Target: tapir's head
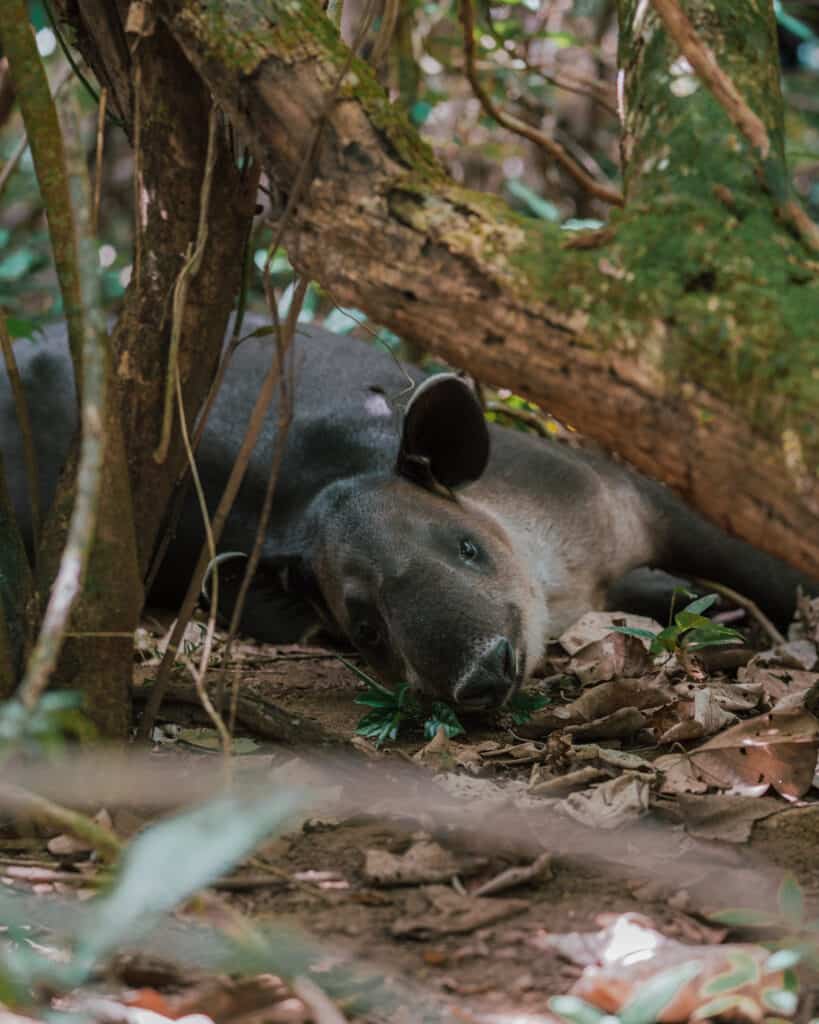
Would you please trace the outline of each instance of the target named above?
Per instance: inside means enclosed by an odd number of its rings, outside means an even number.
[[[515,543],[487,502],[470,497],[468,485],[480,479],[489,458],[489,435],[483,414],[470,388],[456,376],[440,375],[419,385],[406,411],[396,465],[392,474],[377,473],[336,484],[323,509],[313,557],[313,569],[326,609],[379,676],[391,682],[406,681],[417,691],[475,708],[498,706],[508,700],[541,652],[530,618],[537,615],[537,595],[526,561],[516,552]]]

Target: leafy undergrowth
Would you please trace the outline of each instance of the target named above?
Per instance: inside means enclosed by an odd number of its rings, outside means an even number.
[[[36,746],[54,753],[59,732],[83,733],[69,698],[41,706],[33,716],[7,704],[0,719],[5,748],[0,798],[6,823],[0,830],[1,1001],[23,1019],[54,1019],[216,1022],[382,1020],[598,1021],[615,1016],[625,1024],[715,1018],[774,1021],[809,1012],[819,963],[819,806],[816,795],[819,606],[804,600],[791,639],[758,656],[732,645],[695,650],[696,629],[717,637],[726,625],[697,622],[705,607],[685,607],[666,628],[630,616],[588,615],[560,638],[525,724],[506,717],[463,718],[456,735],[441,712],[425,743],[418,718],[379,746],[356,731],[365,684],[330,651],[238,647],[245,681],[239,717],[261,701],[274,702],[305,728],[311,720],[340,741],[333,753],[298,754],[256,736],[237,742],[231,793],[224,793],[224,763],[202,729],[171,706],[154,753],[127,759],[90,753],[45,767],[29,755]],[[64,814],[65,806],[104,809],[88,827]],[[391,713],[408,701],[396,691]],[[150,650],[140,674],[152,672]]]

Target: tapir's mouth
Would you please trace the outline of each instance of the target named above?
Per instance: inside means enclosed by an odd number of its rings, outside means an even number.
[[[452,696],[459,709],[467,711],[480,711],[501,708],[509,702],[519,690],[522,682],[525,663],[525,654],[504,640],[502,652],[502,666],[495,664],[488,670],[480,666],[466,678],[459,681],[453,689]]]

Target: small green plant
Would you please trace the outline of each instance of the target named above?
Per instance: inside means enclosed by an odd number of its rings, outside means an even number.
[[[650,653],[656,656],[664,654],[686,654],[708,647],[743,642],[743,636],[735,629],[716,623],[702,614],[718,600],[718,594],[709,594],[692,601],[674,616],[669,625],[657,633],[641,628],[626,626],[614,626],[611,631],[650,640]]]
[[[432,739],[442,726],[449,738],[466,733],[453,708],[443,701],[434,701],[427,716],[408,684],[403,684],[394,691],[384,686],[369,675],[341,657],[340,661],[365,683],[367,689],[355,702],[372,708],[358,722],[356,733],[372,740],[378,747],[385,742],[395,740],[401,727],[406,724],[411,727],[423,722],[423,735],[428,740]],[[513,722],[518,725],[526,722],[534,711],[544,706],[548,701],[543,695],[518,692],[504,708],[511,714]]]
[[[96,737],[95,727],[82,711],[83,698],[79,692],[67,690],[54,690],[44,694],[33,709],[26,708],[19,699],[0,703],[0,752],[19,747],[48,752],[59,751],[69,740],[86,741]]]
[[[510,714],[514,725],[523,725],[530,719],[533,713],[550,703],[549,698],[544,694],[520,690],[507,702],[503,709]]]
[[[11,1006],[31,1004],[32,994],[42,987],[55,992],[76,988],[87,981],[97,965],[115,953],[122,945],[140,940],[179,904],[229,870],[267,837],[281,833],[307,795],[290,787],[243,795],[232,794],[221,796],[155,824],[133,839],[123,854],[112,885],[80,909],[71,908],[73,941],[64,961],[47,956],[30,944],[30,915],[17,894],[0,891],[0,917],[8,928],[8,942],[0,942],[0,1000]]]
[[[552,997],[548,1003],[550,1010],[568,1024],[604,1024],[618,1022],[622,1024],[655,1024],[664,1008],[668,1007],[686,985],[700,974],[702,965],[696,961],[692,960],[659,973],[645,982],[636,996],[627,1002],[616,1015],[607,1014],[576,996],[569,995]]]
[[[380,685],[375,680],[369,679],[365,693],[356,698],[356,703],[368,706],[372,709],[362,717],[358,723],[356,733],[374,741],[377,747],[388,741],[395,740],[402,723],[416,721],[421,718],[421,710],[408,685],[404,683],[394,691]],[[362,679],[364,674],[353,669]]]
[[[777,890],[777,908],[773,911],[750,908],[726,909],[709,915],[709,919],[717,923],[731,927],[744,929],[757,928],[776,933],[777,938],[763,940],[766,946],[775,951],[771,958],[777,968],[787,971],[786,980],[793,981],[790,975],[797,963],[802,962],[813,971],[819,970],[819,917],[812,915],[803,890],[796,878],[788,873],[784,877]]]

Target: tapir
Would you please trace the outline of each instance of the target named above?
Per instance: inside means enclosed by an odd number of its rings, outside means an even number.
[[[541,664],[547,644],[588,610],[606,607],[626,573],[642,565],[680,574],[717,579],[751,598],[780,623],[789,620],[799,584],[816,593],[816,585],[792,569],[708,523],[663,486],[601,456],[487,422],[471,388],[452,373],[427,376],[372,345],[311,326],[299,326],[295,340],[293,414],[260,563],[241,623],[244,631],[266,642],[297,642],[319,627],[349,641],[380,677],[472,709],[501,706]],[[39,452],[42,496],[49,500],[77,420],[64,330],[51,328],[44,339],[16,343],[15,352],[28,393]],[[207,500],[214,509],[237,453],[260,380],[273,358],[270,338],[250,337],[234,353],[196,456]],[[251,551],[277,433],[277,410],[273,404],[220,544],[224,552]],[[192,498],[185,507],[152,596],[163,602],[178,600],[204,540],[199,513]],[[31,533],[19,435],[7,379],[0,377],[0,439],[8,487],[27,542]],[[235,560],[220,567],[220,611],[229,614],[244,566]]]

